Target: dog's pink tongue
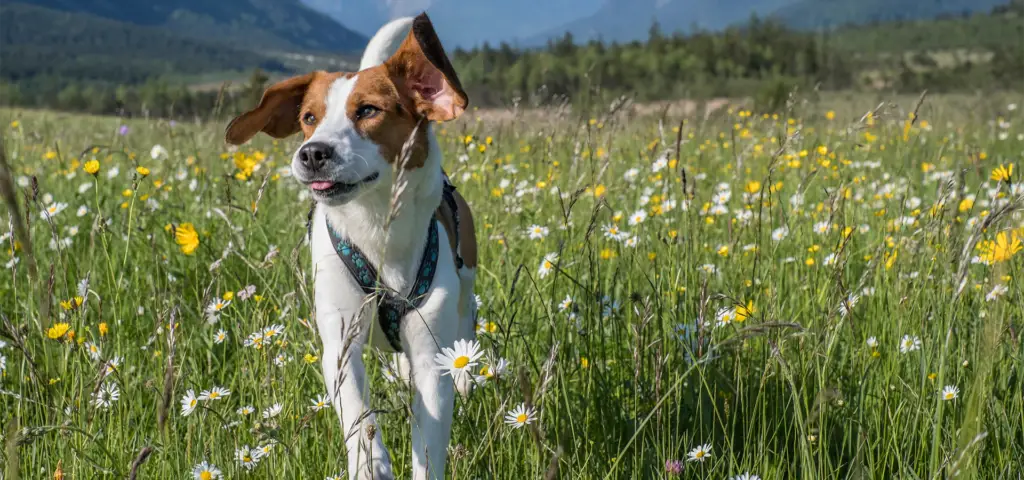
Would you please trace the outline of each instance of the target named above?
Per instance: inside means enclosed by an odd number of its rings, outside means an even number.
[[[314,190],[324,190],[328,189],[333,186],[333,182],[320,181],[315,182],[311,182],[310,187]]]

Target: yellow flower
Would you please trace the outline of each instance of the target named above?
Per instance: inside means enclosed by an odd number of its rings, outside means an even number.
[[[133,191],[130,189],[126,189],[122,192],[122,196],[125,197],[130,197],[133,195]]]
[[[53,160],[57,158],[57,152],[56,152],[52,150],[48,150],[43,157],[47,160]]]
[[[611,259],[614,255],[614,253],[611,249],[605,248],[600,251],[600,258],[603,260],[607,260]]]
[[[742,322],[751,317],[757,310],[752,301],[748,301],[746,306],[740,306],[736,308],[735,317],[736,322]]]
[[[585,369],[589,368],[589,360],[585,357],[580,357],[580,363],[582,368]]]
[[[761,182],[754,180],[747,182],[745,189],[746,192],[752,194],[759,192],[761,189]]]
[[[988,264],[994,264],[1008,260],[1023,248],[1021,240],[1014,232],[1000,232],[994,241],[986,241],[979,243],[979,248],[982,252],[980,256],[981,260]]]
[[[98,330],[101,337],[106,336],[109,330],[108,324],[105,322],[103,322],[98,325]]]
[[[192,223],[184,223],[175,228],[175,241],[180,247],[183,254],[190,255],[194,252],[199,245],[199,237]]]
[[[828,154],[829,150],[827,146],[823,145],[817,148],[817,151],[819,155],[824,156]]]
[[[47,332],[47,337],[55,340],[59,339],[65,335],[69,331],[70,327],[68,323],[57,323],[50,327]]]
[[[83,168],[85,172],[92,175],[96,175],[98,173],[100,166],[98,160],[92,159],[85,163]]]
[[[970,198],[966,198],[961,201],[958,208],[960,212],[965,212],[972,209],[974,205],[974,199]]]
[[[16,120],[15,120],[10,123],[10,127],[13,128],[17,128],[20,126],[20,122]]]
[[[992,171],[990,179],[997,182],[1001,181],[1010,182],[1013,173],[1014,165],[1010,163],[1008,166],[1000,165]]]
[[[599,197],[603,196],[606,192],[607,189],[603,184],[599,184],[594,188],[593,193],[595,197]]]
[[[234,292],[230,291],[228,291],[223,294],[222,298],[227,301],[231,301],[234,297]]]
[[[149,175],[150,174],[150,170],[146,167],[142,166],[138,166],[135,171],[140,175],[144,177]]]
[[[835,112],[831,110],[826,113],[826,119],[830,121],[835,119]]]
[[[312,354],[307,352],[304,356],[304,360],[307,364],[311,364],[316,362],[318,359],[318,355]]]

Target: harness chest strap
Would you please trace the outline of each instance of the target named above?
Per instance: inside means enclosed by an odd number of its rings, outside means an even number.
[[[377,312],[378,322],[388,342],[396,352],[402,351],[399,333],[401,320],[409,311],[419,308],[430,289],[436,270],[439,254],[438,230],[436,218],[429,223],[427,242],[412,289],[408,298],[402,297],[383,284],[376,269],[361,250],[338,233],[325,218],[332,245],[343,262],[364,293],[375,297],[377,304]]]

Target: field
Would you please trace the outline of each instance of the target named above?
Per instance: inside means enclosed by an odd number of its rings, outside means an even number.
[[[877,100],[828,98],[796,103],[792,112],[762,116],[737,103],[707,117],[633,118],[604,114],[548,120],[477,121],[476,114],[435,129],[446,153],[445,168],[475,210],[482,264],[477,283],[482,368],[505,358],[509,366],[457,402],[447,478],[558,478],[823,478],[1018,478],[1024,467],[1024,359],[1022,353],[1024,251],[1024,113],[1019,98],[909,98],[879,105]],[[304,234],[309,197],[287,171],[296,140],[273,142],[263,137],[235,151],[222,142],[225,120],[196,122],[88,117],[47,112],[0,110],[11,179],[0,178],[0,193],[12,193],[18,213],[3,209],[0,294],[0,410],[5,478],[205,478],[193,468],[208,461],[228,478],[335,478],[346,466],[340,424],[324,396]],[[400,479],[410,467],[410,391],[386,379],[388,355],[368,353],[375,406]],[[519,429],[505,423],[506,414],[522,403],[535,412],[535,420]]]

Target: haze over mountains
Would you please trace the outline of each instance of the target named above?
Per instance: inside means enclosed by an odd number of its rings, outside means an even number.
[[[487,42],[493,45],[504,42],[523,47],[540,46],[568,31],[579,41],[601,38],[605,40],[622,42],[645,39],[653,20],[657,20],[664,32],[689,31],[695,28],[715,30],[747,21],[752,15],[777,18],[788,25],[803,28],[835,27],[850,23],[929,18],[944,14],[986,11],[1009,0],[506,0],[301,0],[307,5],[328,14],[351,29],[368,36],[389,19],[426,10],[431,16],[445,44],[468,48]]]

